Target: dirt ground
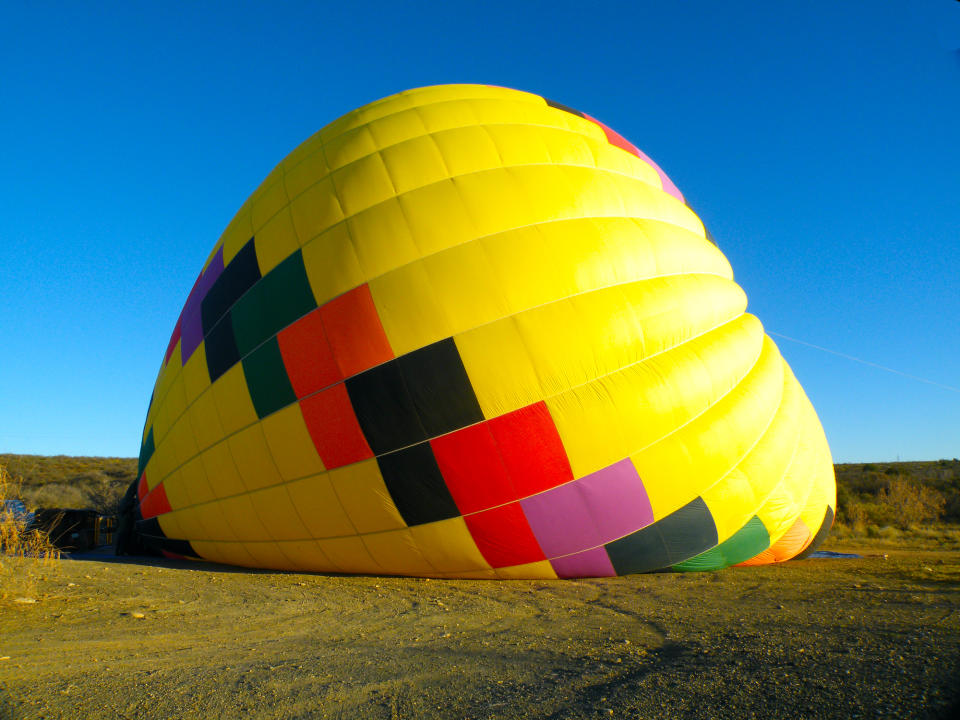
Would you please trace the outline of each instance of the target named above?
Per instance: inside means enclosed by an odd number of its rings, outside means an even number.
[[[848,544],[831,549],[865,553],[862,559],[798,561],[772,567],[733,569],[707,574],[660,574],[576,581],[451,581],[374,577],[344,577],[251,571],[206,564],[105,557],[61,560],[0,591],[0,718],[668,718],[948,718],[960,697],[960,551],[882,549]]]

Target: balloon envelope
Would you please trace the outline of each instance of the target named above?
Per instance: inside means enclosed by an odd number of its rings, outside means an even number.
[[[181,312],[158,375],[143,434],[135,517],[140,542],[167,553],[253,567],[337,572],[483,578],[609,576],[663,569],[696,570],[788,560],[822,541],[832,522],[836,491],[829,450],[814,409],[732,278],[731,268],[677,188],[656,164],[621,136],[588,115],[529,93],[488,86],[455,85],[415,89],[372,103],[331,122],[287,156],[243,205],[209,255]]]

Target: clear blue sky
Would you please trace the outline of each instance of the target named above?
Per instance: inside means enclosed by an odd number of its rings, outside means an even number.
[[[0,339],[0,452],[135,456],[152,385],[179,310],[209,250],[240,205],[273,166],[313,131],[361,104],[407,88],[449,82],[488,83],[532,91],[590,113],[631,140],[663,166],[710,228],[768,330],[957,388],[960,382],[960,3],[949,0],[885,2],[607,2],[510,2],[4,3],[0,13]],[[960,393],[774,337],[818,410],[837,462],[960,457]]]

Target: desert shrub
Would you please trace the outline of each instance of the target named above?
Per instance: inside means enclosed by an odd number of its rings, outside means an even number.
[[[35,529],[28,529],[31,516],[20,502],[19,483],[12,479],[4,466],[0,466],[0,575],[15,574],[21,570],[25,562],[40,563],[59,558],[59,550],[55,547],[46,533]]]
[[[903,529],[909,529],[923,522],[939,520],[945,509],[946,501],[942,493],[932,487],[918,483],[904,476],[899,476],[890,480],[889,484],[877,494],[877,504],[889,523]]]

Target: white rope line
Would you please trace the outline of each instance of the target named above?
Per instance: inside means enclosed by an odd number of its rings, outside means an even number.
[[[837,351],[785,335],[767,330],[767,334],[771,335],[802,345],[809,347],[887,372],[906,377],[921,382],[942,388],[953,392],[960,393],[960,388],[948,385],[932,380],[911,374]]]

